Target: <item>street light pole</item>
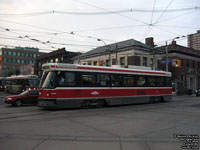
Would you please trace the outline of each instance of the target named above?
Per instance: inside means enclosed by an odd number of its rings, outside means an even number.
[[[111,54],[108,50],[108,48],[109,46],[105,43],[106,42],[101,39],[97,39],[97,41],[102,41],[104,44],[106,48],[106,52],[110,53],[109,54],[109,67],[111,63],[110,61],[111,59]],[[106,54],[106,53],[105,52],[105,54]]]

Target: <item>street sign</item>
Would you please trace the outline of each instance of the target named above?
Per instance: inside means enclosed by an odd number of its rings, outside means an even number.
[[[162,60],[164,61],[159,61],[162,63],[172,63],[172,60]]]

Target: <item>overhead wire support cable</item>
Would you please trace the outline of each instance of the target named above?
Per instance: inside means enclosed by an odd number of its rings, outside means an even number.
[[[13,17],[20,16],[35,16],[51,14],[59,14],[76,15],[108,15],[124,13],[131,13],[135,12],[146,13],[152,12],[152,10],[148,9],[141,9],[129,8],[131,9],[114,10],[106,10],[105,8],[103,12],[77,12],[67,11],[55,10],[39,12],[25,13],[0,13],[0,16],[15,16]],[[164,11],[166,12],[176,12],[181,11],[196,10],[200,9],[200,7],[196,6],[194,7],[190,7],[182,8],[170,9]],[[159,9],[154,9],[154,13],[164,12],[163,11],[165,10]],[[97,6],[92,5],[91,6],[95,7]],[[100,9],[100,7],[98,7],[96,8]],[[84,3],[82,2],[78,1],[81,3]],[[102,7],[101,9],[103,9]]]
[[[82,4],[96,8],[102,10],[109,12],[113,12],[104,8],[99,7],[88,3],[77,0],[72,0],[74,1]],[[148,23],[140,20],[138,19],[133,18],[125,15],[115,13],[115,14],[125,18],[126,18],[142,23],[148,25]]]

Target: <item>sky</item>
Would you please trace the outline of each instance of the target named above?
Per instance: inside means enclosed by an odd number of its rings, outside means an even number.
[[[65,47],[65,50],[77,52],[86,52],[97,47],[130,39],[134,39],[144,43],[146,37],[153,37],[154,39],[155,45],[160,46],[168,44],[177,37],[181,38],[176,39],[177,43],[184,46],[187,46],[187,35],[195,33],[200,29],[200,0],[119,0],[41,0],[0,0],[0,47],[14,47],[18,46],[25,47],[35,47],[39,48],[41,52],[50,52]]]

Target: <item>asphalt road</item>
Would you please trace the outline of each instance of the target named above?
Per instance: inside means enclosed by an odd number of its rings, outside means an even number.
[[[42,110],[34,106],[12,107],[2,102],[3,96],[2,94],[0,100],[0,150],[80,150],[174,150],[187,148],[185,146],[192,146],[197,149],[200,144],[199,142],[200,130],[200,97],[190,96],[174,96],[172,102],[165,103],[145,104],[103,108],[81,109],[76,109],[53,111]]]

